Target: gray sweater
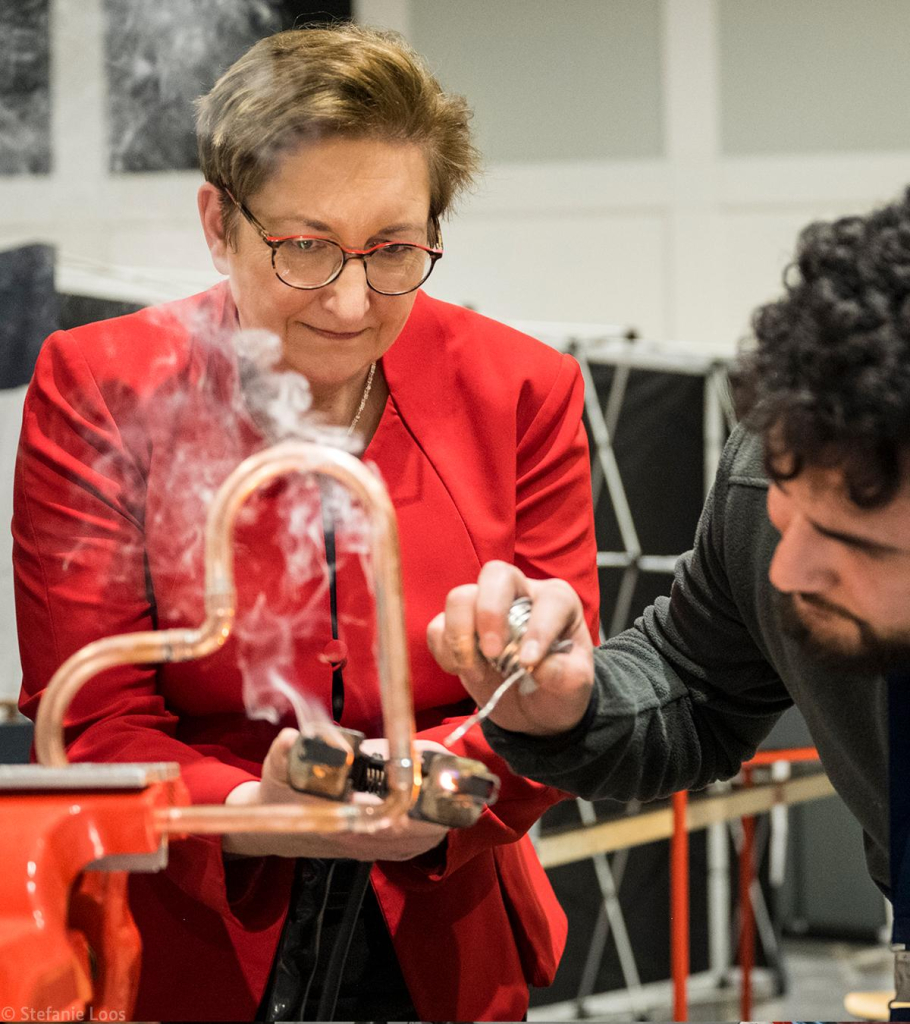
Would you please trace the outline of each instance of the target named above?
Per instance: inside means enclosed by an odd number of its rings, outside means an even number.
[[[731,777],[753,753],[781,713],[794,703],[802,713],[832,783],[864,829],[869,872],[882,889],[888,889],[887,688],[883,678],[841,674],[818,666],[781,630],[767,571],[779,536],[766,515],[767,479],[763,471],[761,439],[738,428],[729,440],[698,527],[693,550],[679,560],[670,597],[659,598],[630,629],[610,640],[595,652],[596,685],[589,714],[572,733],[543,740],[508,732],[486,721],[483,727],[489,743],[517,773],[586,797],[649,800]]]

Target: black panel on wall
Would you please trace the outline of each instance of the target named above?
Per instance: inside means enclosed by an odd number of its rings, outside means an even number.
[[[209,90],[219,75],[259,38],[294,26],[351,19],[351,0],[121,0],[105,0],[108,89],[109,166],[115,172],[133,172],[194,169],[197,165],[192,101]]]
[[[144,304],[118,300],[113,300],[92,296],[59,294],[59,325],[61,330],[69,330],[75,327],[132,313],[142,308]]]
[[[51,168],[49,69],[49,0],[0,0],[0,174],[47,173]]]
[[[630,374],[614,438],[616,460],[643,553],[647,555],[677,555],[691,548],[705,493],[703,434],[704,379],[698,376],[633,370]],[[605,484],[595,509],[598,550],[617,552],[625,549]],[[640,574],[626,627],[658,596],[669,593],[672,580],[670,574]],[[601,568],[601,618],[605,628],[609,627],[622,576],[621,569]],[[612,366],[592,366],[592,375],[602,402],[606,399],[614,373]]]
[[[27,383],[31,377],[36,359],[43,341],[48,334],[57,329],[59,308],[58,301],[54,288],[54,249],[44,245],[29,245],[0,253],[0,389],[12,388]]]

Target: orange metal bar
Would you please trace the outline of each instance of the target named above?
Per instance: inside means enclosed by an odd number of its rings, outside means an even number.
[[[786,748],[775,750],[758,751],[743,767],[748,768],[763,766],[783,761],[792,763],[818,761],[819,757],[816,747],[805,747],[803,748]]]
[[[688,794],[684,791],[673,794],[672,800],[674,829],[671,844],[671,882],[670,905],[671,941],[671,965],[673,984],[673,1013],[675,1021],[687,1021],[687,983],[690,961],[689,912],[688,842],[686,822]]]
[[[742,818],[743,842],[739,858],[740,918],[740,945],[739,956],[741,972],[741,1008],[740,1019],[746,1021],[751,1018],[752,1002],[751,974],[755,957],[755,940],[754,915],[751,897],[751,885],[753,877],[754,844],[755,832],[755,816],[750,816]],[[746,787],[751,786],[751,769],[743,766],[743,780]]]

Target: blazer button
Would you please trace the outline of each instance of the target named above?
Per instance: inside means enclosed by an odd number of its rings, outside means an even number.
[[[324,647],[322,653],[318,656],[320,661],[331,666],[333,670],[344,668],[347,662],[348,652],[346,644],[342,641],[338,639],[331,639]]]

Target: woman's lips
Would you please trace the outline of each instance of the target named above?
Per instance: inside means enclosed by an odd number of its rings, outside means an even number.
[[[302,326],[314,333],[330,340],[342,341],[356,339],[364,333],[363,329],[358,331],[348,332],[340,332],[319,328],[313,325],[303,323]]]

